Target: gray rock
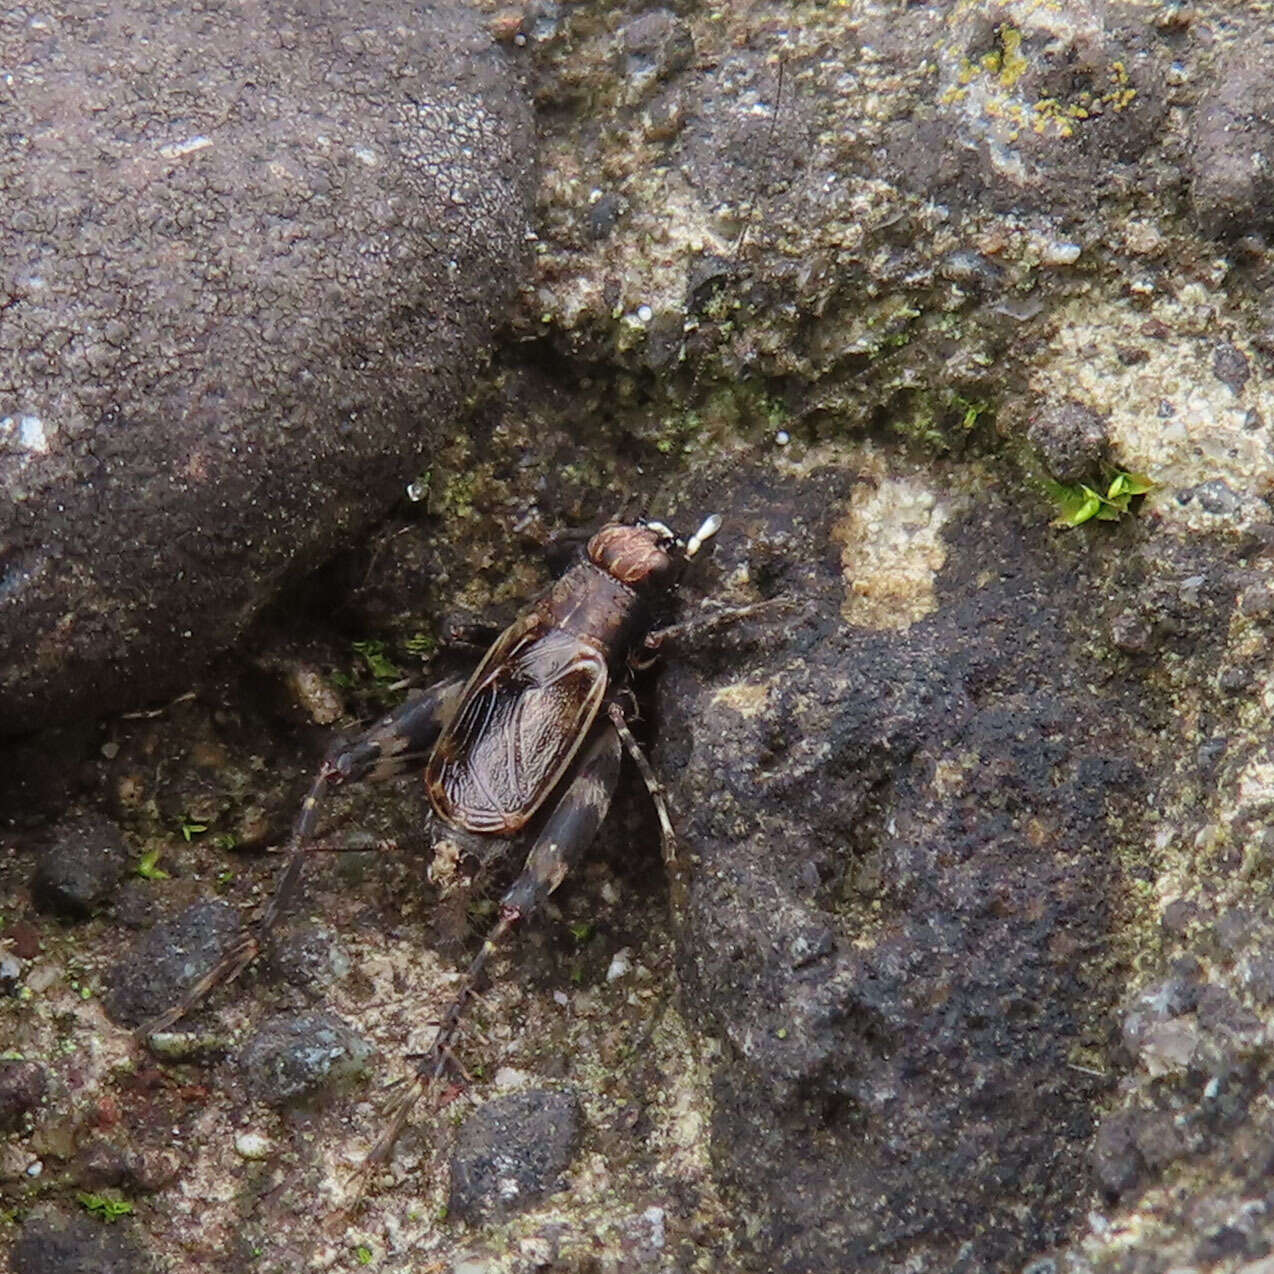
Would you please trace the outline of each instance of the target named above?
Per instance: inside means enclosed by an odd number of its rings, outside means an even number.
[[[282,1105],[315,1095],[365,1074],[375,1049],[337,1016],[326,1012],[279,1016],[263,1025],[243,1048],[237,1063],[249,1095],[270,1105]]]
[[[350,972],[349,955],[329,927],[321,923],[307,922],[292,926],[279,932],[273,937],[268,955],[270,971],[290,985],[303,991],[309,996],[319,996]]]
[[[103,817],[90,815],[68,820],[53,830],[51,843],[40,853],[32,882],[32,897],[40,908],[71,917],[88,916],[108,899],[127,867],[127,851],[119,828]]]
[[[43,1066],[35,1062],[15,1059],[0,1059],[0,1130],[11,1131],[20,1126],[25,1115],[39,1106],[47,1089],[47,1075]]]
[[[283,580],[317,564],[349,533],[389,506],[424,465],[461,399],[495,319],[518,278],[534,147],[527,109],[491,40],[467,6],[359,3],[323,8],[291,3],[261,11],[164,9],[129,0],[107,13],[86,5],[58,11],[74,38],[17,10],[0,19],[0,60],[7,72],[6,142],[0,157],[0,240],[7,271],[0,283],[0,731],[159,697],[182,685],[209,655],[231,643]]]
[[[1274,225],[1274,167],[1269,160],[1274,151],[1274,84],[1268,72],[1274,55],[1274,43],[1258,31],[1251,40],[1239,41],[1218,59],[1212,86],[1200,101],[1195,113],[1188,152],[1193,210],[1201,228],[1208,235],[1237,237],[1252,232],[1265,233]]]
[[[26,1219],[10,1253],[13,1274],[144,1274],[153,1268],[151,1260],[132,1238],[131,1227],[119,1223],[105,1225],[82,1214],[72,1214],[48,1207],[38,1210]]]
[[[193,983],[213,968],[240,931],[241,920],[235,908],[219,900],[197,903],[151,929],[106,974],[105,1010],[115,1022],[134,1028],[173,1005]]]
[[[551,1090],[532,1090],[489,1101],[462,1124],[451,1161],[450,1213],[468,1222],[507,1218],[562,1188],[561,1176],[569,1166],[580,1134],[580,1106],[574,1092]]]

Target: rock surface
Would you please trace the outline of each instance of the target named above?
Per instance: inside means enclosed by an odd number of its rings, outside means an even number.
[[[150,1190],[138,1231],[173,1272],[227,1266],[597,1270],[762,1269],[1061,1274],[1263,1273],[1274,1252],[1268,1185],[1274,1072],[1274,763],[1268,733],[1274,694],[1274,270],[1259,175],[1240,152],[1266,125],[1226,96],[1227,76],[1250,82],[1268,35],[1261,15],[1225,5],[862,4],[543,7],[489,13],[491,32],[533,70],[543,161],[535,257],[495,367],[416,476],[419,500],[294,591],[185,699],[162,712],[32,736],[0,770],[8,840],[0,852],[1,1033],[48,1081],[0,1154],[0,1214],[67,1197],[86,1155],[103,1171],[134,1164]],[[684,579],[676,618],[702,621],[635,685],[636,729],[668,794],[689,893],[672,915],[649,798],[629,773],[587,858],[491,973],[447,1080],[419,1106],[351,1226],[340,1219],[401,1078],[427,1050],[517,853],[492,849],[487,874],[466,891],[454,852],[433,863],[420,779],[334,792],[291,921],[272,956],[211,998],[190,1030],[221,1045],[155,1059],[104,1018],[98,988],[136,935],[200,899],[247,917],[271,894],[287,829],[335,729],[352,732],[399,700],[402,683],[470,668],[446,634],[473,621],[507,624],[605,517],[645,510],[685,529],[719,510],[723,531]],[[503,1092],[570,1088],[581,1109],[565,1190],[496,1221],[455,1224],[446,1167],[458,1129]],[[243,1108],[242,1044],[297,1008],[337,1015],[381,1054],[373,1083],[320,1101]],[[73,805],[100,808],[168,877],[131,880],[100,913],[70,925],[33,914],[28,889],[39,832]],[[222,940],[221,923],[194,926],[172,970],[194,977]],[[1058,480],[1098,492],[1080,526]],[[1148,474],[1152,490],[1124,499],[1119,475]],[[769,601],[772,609],[713,622],[716,609]]]
[[[0,23],[7,133],[0,160],[4,276],[0,280],[0,731],[169,696],[238,635],[284,579],[319,564],[342,538],[399,499],[453,415],[510,291],[522,250],[532,152],[527,111],[491,39],[462,5],[286,5],[252,13],[218,3],[192,13],[133,3],[111,9],[63,7],[54,18],[12,9]]]

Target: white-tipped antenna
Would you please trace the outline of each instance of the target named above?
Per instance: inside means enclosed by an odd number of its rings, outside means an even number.
[[[722,517],[717,514],[713,514],[706,518],[687,543],[684,556],[689,559],[694,557],[706,541],[714,536],[719,530],[722,524]]]

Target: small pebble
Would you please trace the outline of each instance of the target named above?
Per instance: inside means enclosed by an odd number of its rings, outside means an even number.
[[[618,951],[613,955],[605,975],[607,982],[613,982],[625,976],[631,969],[631,952],[626,947]]]
[[[790,441],[790,435],[788,431],[784,430],[779,430],[775,436],[775,442],[778,446],[783,447],[787,446]]]
[[[1050,265],[1067,265],[1072,264],[1080,257],[1082,249],[1080,245],[1072,242],[1049,242],[1044,248],[1042,256],[1043,263]]]

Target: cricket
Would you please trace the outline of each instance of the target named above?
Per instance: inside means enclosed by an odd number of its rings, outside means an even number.
[[[662,853],[676,892],[680,878],[676,841],[663,793],[648,759],[630,731],[625,708],[633,672],[649,665],[663,643],[691,626],[656,627],[687,565],[718,531],[723,520],[714,513],[686,540],[659,521],[610,522],[589,538],[583,557],[494,640],[469,677],[447,678],[419,692],[356,738],[336,740],[325,757],[295,820],[280,881],[255,923],[245,927],[216,965],[173,1006],[136,1030],[142,1043],[170,1027],[202,1002],[214,988],[232,981],[263,952],[272,931],[295,897],[305,862],[316,851],[324,796],[338,787],[421,771],[434,823],[435,848],[444,840],[485,867],[526,848],[524,866],[500,899],[496,918],[438,1024],[434,1040],[386,1115],[386,1124],[363,1163],[366,1173],[385,1163],[416,1104],[451,1071],[465,1075],[453,1051],[486,966],[520,924],[536,914],[593,842],[612,802],[624,751],[631,757],[653,802],[660,827]]]

